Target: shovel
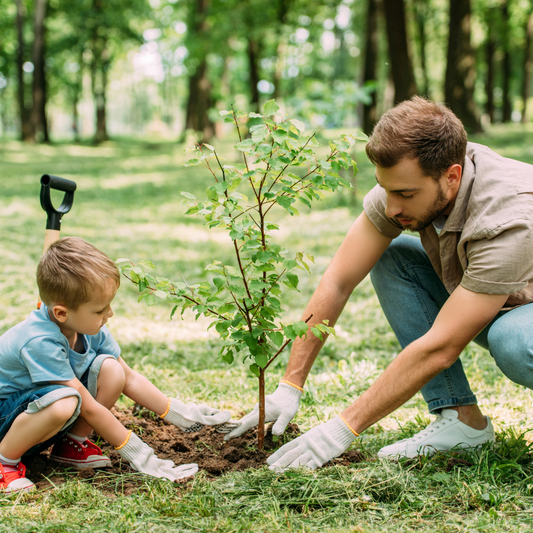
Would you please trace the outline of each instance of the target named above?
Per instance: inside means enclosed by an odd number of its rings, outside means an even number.
[[[47,250],[52,243],[59,240],[62,218],[67,213],[71,210],[74,198],[74,193],[77,187],[76,183],[67,179],[47,174],[44,174],[41,178],[40,202],[43,209],[47,214],[47,219],[44,244],[43,253]],[[56,209],[53,205],[51,199],[51,189],[65,192],[61,205]],[[39,297],[37,308],[40,308],[41,302]]]

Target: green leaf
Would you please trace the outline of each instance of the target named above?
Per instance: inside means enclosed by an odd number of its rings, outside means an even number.
[[[181,191],[181,193],[180,194],[186,198],[190,198],[192,200],[196,200],[196,196],[193,196],[195,195],[188,192]]]
[[[263,115],[253,112],[251,112],[247,115],[251,118],[263,118]]]
[[[262,263],[266,263],[270,261],[273,257],[273,253],[272,252],[264,251],[259,251],[255,256],[255,261]]]
[[[287,273],[287,278],[290,284],[296,289],[298,285],[299,281],[298,276],[295,275],[290,273]]]
[[[220,289],[224,286],[225,280],[224,278],[216,277],[213,280],[213,282],[217,288],[218,289]]]
[[[186,167],[191,166],[198,165],[200,161],[196,158],[188,160],[185,164]]]
[[[283,263],[284,267],[288,270],[291,270],[297,266],[298,264],[296,260],[288,259],[286,260],[284,260]]]
[[[279,111],[279,107],[275,100],[271,99],[265,103],[263,107],[263,111],[264,115],[269,116],[276,115]]]
[[[179,306],[177,305],[175,306],[174,306],[171,312],[170,317],[171,321]]]
[[[295,126],[301,134],[302,133],[305,131],[305,125],[304,123],[300,121],[295,119],[291,119],[289,122]]]
[[[227,304],[225,305],[224,305],[219,308],[218,309],[219,314],[224,314],[235,310],[236,308],[234,304]]]
[[[219,112],[219,116],[233,115],[233,111],[227,110],[223,110]]]
[[[138,289],[139,287],[139,292],[143,292],[147,287],[147,286],[144,280],[142,278],[140,281],[139,279]]]
[[[243,141],[234,146],[239,150],[243,152],[250,152],[255,149],[256,143],[251,139],[246,139]]]
[[[214,201],[218,201],[218,193],[215,188],[214,186],[211,186],[206,189],[206,194],[209,200]]]
[[[294,199],[286,196],[279,196],[275,199],[278,204],[286,209],[289,209],[294,201]]]
[[[280,144],[287,139],[288,135],[289,134],[285,131],[281,130],[276,130],[272,131],[272,136],[275,142],[280,143]]]
[[[260,353],[255,355],[255,360],[257,365],[262,368],[265,368],[268,362],[268,358],[264,353]]]
[[[308,330],[308,326],[304,321],[295,322],[292,326],[295,333],[298,337],[303,337],[307,335]]]
[[[229,351],[221,356],[222,360],[229,364],[232,364],[234,360],[234,356],[232,351]]]
[[[269,132],[268,131],[267,127],[263,125],[252,133],[252,140],[256,142],[262,141],[262,140],[266,138]]]
[[[284,339],[284,335],[280,332],[269,332],[268,335],[269,337],[276,346],[280,347],[283,343]]]
[[[168,295],[165,291],[159,290],[155,290],[153,294],[157,297],[163,299],[167,298],[168,296]]]
[[[261,376],[260,375],[260,370],[257,364],[253,363],[255,364],[250,365],[249,370],[257,377]]]
[[[215,150],[216,149],[212,146],[206,143],[204,143],[203,146],[207,147],[210,151],[214,152]]]

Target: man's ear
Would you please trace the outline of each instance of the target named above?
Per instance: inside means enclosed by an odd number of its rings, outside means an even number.
[[[67,320],[68,316],[68,310],[65,306],[59,305],[55,305],[51,308],[51,312],[53,317],[57,322],[63,323]]]
[[[448,185],[449,190],[451,190],[455,193],[457,193],[461,182],[462,172],[462,168],[460,164],[455,164],[448,168],[446,177]]]

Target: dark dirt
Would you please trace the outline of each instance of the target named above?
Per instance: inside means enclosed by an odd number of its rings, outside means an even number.
[[[195,463],[211,477],[215,477],[231,471],[240,471],[265,465],[266,458],[282,445],[301,434],[297,424],[289,424],[285,434],[275,442],[268,426],[263,451],[257,451],[257,429],[251,430],[241,437],[225,442],[223,435],[207,427],[196,433],[187,434],[157,418],[153,413],[144,410],[134,415],[131,409],[123,410],[113,408],[112,412],[125,427],[132,430],[145,442],[152,447],[159,458],[172,460],[177,464]],[[113,474],[123,474],[132,472],[127,463],[121,462],[120,458],[112,447],[104,443],[101,447],[105,454],[110,457],[113,466],[101,470],[87,469],[79,472],[71,467],[66,467],[48,459],[49,450],[25,462],[27,469],[26,476],[34,482],[40,490],[64,483],[67,479],[78,478],[108,486]],[[357,450],[350,450],[330,463],[345,466],[364,461],[365,457]],[[142,481],[137,483],[128,481],[125,485],[120,484],[120,492],[127,494],[134,492]],[[96,439],[94,434],[90,438],[94,443]],[[110,491],[115,492],[116,488]]]

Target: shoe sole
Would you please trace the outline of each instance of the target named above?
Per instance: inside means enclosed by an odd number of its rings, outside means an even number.
[[[109,459],[105,460],[101,459],[90,462],[85,461],[81,462],[75,460],[71,460],[54,456],[50,456],[50,459],[60,463],[69,465],[81,470],[89,468],[103,468],[111,466],[111,462]]]
[[[36,488],[36,487],[33,483],[31,486],[19,488],[19,489],[10,490],[0,489],[0,496],[11,497],[23,492],[28,492],[28,493],[32,492],[37,489]]]

